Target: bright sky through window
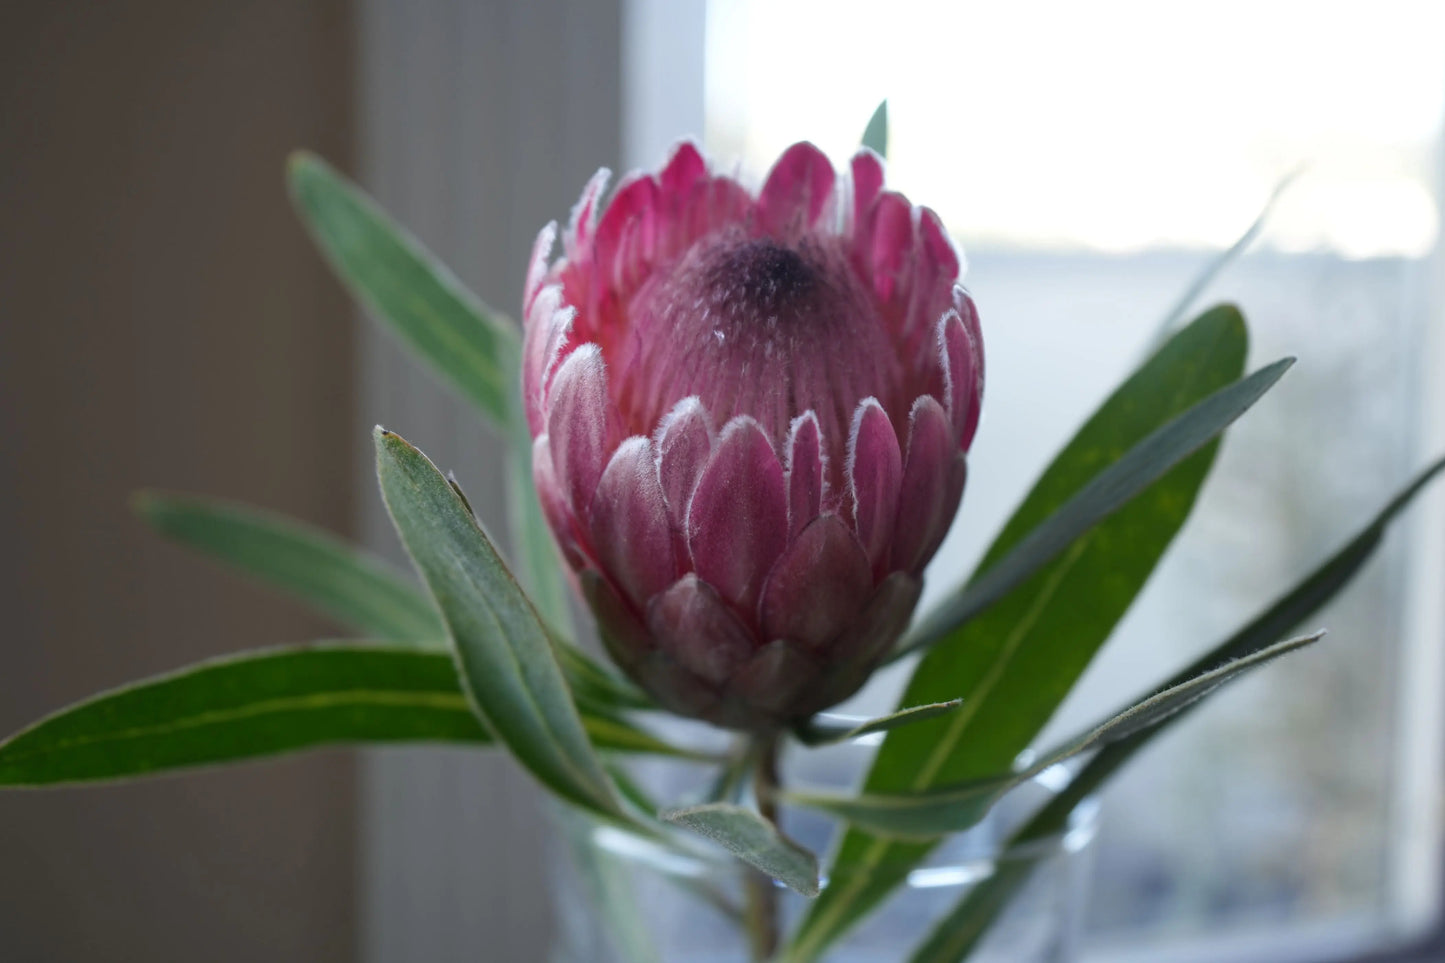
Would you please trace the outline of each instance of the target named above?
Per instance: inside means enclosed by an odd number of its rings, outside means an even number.
[[[792,140],[807,136],[840,162],[850,153],[874,104],[887,95],[893,119],[890,182],[933,205],[964,243],[1126,252],[1149,247],[1226,246],[1248,224],[1279,180],[1302,165],[1305,172],[1283,201],[1264,240],[1283,250],[1327,249],[1351,257],[1422,254],[1433,244],[1439,221],[1433,194],[1440,163],[1431,150],[1445,112],[1445,4],[1432,0],[1356,4],[1261,0],[1188,5],[1108,0],[1086,4],[831,0],[711,0],[708,29],[710,55],[708,67],[708,138],[714,151],[758,169]]]

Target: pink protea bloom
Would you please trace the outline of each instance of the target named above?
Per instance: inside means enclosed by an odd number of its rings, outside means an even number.
[[[958,282],[960,260],[936,215],[883,188],[882,163],[866,149],[852,159],[851,178],[839,178],[821,151],[803,142],[784,152],[756,197],[732,178],[713,174],[696,148],[684,142],[659,174],[629,176],[597,218],[606,171],[591,180],[573,212],[561,259],[549,264],[556,226],[541,231],[525,287],[524,394],[534,445],[534,475],[549,523],[597,618],[607,648],[617,664],[667,709],[736,729],[757,730],[781,726],[843,700],[859,688],[906,627],[920,593],[922,568],[938,548],[958,507],[981,400],[983,360],[976,310]]]

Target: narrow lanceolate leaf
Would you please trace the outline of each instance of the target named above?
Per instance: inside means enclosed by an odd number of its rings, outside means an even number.
[[[217,499],[143,491],[132,502],[138,515],[163,536],[229,564],[369,636],[397,643],[442,648],[446,643],[445,629],[429,600],[387,564],[321,530],[277,514]]]
[[[361,191],[316,156],[300,152],[289,160],[288,181],[295,207],[341,280],[385,324],[448,382],[504,430],[511,401],[509,389],[521,355],[516,327],[480,302],[443,265]]]
[[[889,715],[873,719],[854,726],[830,724],[817,718],[798,728],[796,734],[803,743],[809,745],[820,745],[846,741],[884,732],[900,726],[929,719],[956,709],[963,703],[961,699],[908,707]]]
[[[618,815],[621,809],[605,772],[590,743],[542,622],[481,528],[443,476],[419,451],[396,435],[378,428],[375,435],[379,478],[385,502],[406,547],[430,589],[448,627],[461,672],[463,686],[487,727],[540,782],[570,802],[607,815]]]
[[[978,823],[1005,793],[1051,767],[1080,754],[1144,733],[1167,722],[1172,716],[1217,691],[1221,686],[1246,672],[1320,639],[1324,633],[1284,641],[1201,673],[1155,693],[1055,749],[1024,770],[915,793],[850,796],[792,791],[784,797],[793,804],[824,811],[876,834],[904,839],[928,839],[969,829]]]
[[[0,744],[0,786],[35,786],[137,777],[185,767],[219,764],[340,742],[436,741],[481,744],[491,740],[469,710],[447,655],[376,647],[339,646],[258,651],[202,663],[178,672],[104,693],[54,714]]]
[[[771,822],[747,807],[724,803],[710,803],[696,806],[665,811],[658,815],[662,820],[687,828],[719,844],[739,859],[807,897],[817,896],[819,889],[818,864],[814,854],[781,835]]]
[[[1405,488],[1343,548],[1242,629],[1205,654],[1155,691],[1161,691],[1223,662],[1245,658],[1263,650],[1298,623],[1311,616],[1348,585],[1382,542],[1386,528],[1445,466],[1445,458],[1434,462]],[[911,963],[956,963],[966,958],[1014,892],[1022,888],[1033,867],[1018,861],[1001,867],[1001,871],[978,885],[943,918],[914,954]],[[1186,713],[1179,712],[1146,731],[1133,734],[1101,749],[1061,792],[1014,834],[1010,843],[1023,843],[1062,833],[1072,812],[1086,798],[1098,790],[1159,733]]]
[[[861,142],[863,147],[867,147],[886,159],[888,154],[888,105],[886,99],[881,101],[867,124]]]
[[[319,529],[281,515],[225,501],[194,496],[144,492],[135,497],[137,514],[164,536],[235,567],[374,639],[422,648],[446,648],[446,628],[428,597],[385,562]],[[558,642],[558,654],[568,680],[582,703],[600,712],[653,706],[643,694],[572,646]]]
[[[155,775],[191,767],[229,763],[338,743],[430,742],[488,746],[492,739],[477,719],[459,685],[453,659],[447,654],[370,644],[333,643],[308,647],[259,650],[199,663],[176,672],[100,694],[69,707],[0,742],[0,786],[22,787],[115,780]],[[584,725],[600,749],[690,757],[696,755],[604,717],[585,716]]]
[[[903,697],[903,706],[962,696],[964,704],[955,712],[889,732],[862,789],[867,795],[911,793],[986,778],[1008,769],[1018,754],[1032,742],[1132,602],[1187,517],[1212,462],[1218,442],[1211,442],[1185,459],[1129,503],[1092,528],[998,601],[939,640],[920,662]],[[989,550],[980,569],[985,573],[1113,463],[1150,434],[1241,376],[1248,344],[1243,318],[1230,306],[1207,311],[1168,342],[1101,406],[1046,470]],[[933,844],[893,841],[852,828],[836,851],[831,884],[805,914],[783,958],[789,961],[811,961],[899,885]]]
[[[1215,392],[1134,445],[1129,451],[1098,474],[1004,556],[931,614],[917,632],[900,647],[898,656],[925,648],[954,633],[962,624],[1002,598],[1070,546],[1080,536],[1153,485],[1179,463],[1216,437],[1261,398],[1295,361],[1287,357]]]

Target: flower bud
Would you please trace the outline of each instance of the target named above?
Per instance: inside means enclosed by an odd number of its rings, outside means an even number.
[[[905,628],[919,596],[923,567],[938,548],[957,509],[965,481],[965,457],[978,422],[983,379],[982,347],[974,304],[957,282],[961,262],[936,215],[883,188],[882,164],[870,150],[855,155],[846,179],[809,143],[785,151],[756,197],[731,177],[712,174],[698,150],[684,142],[659,174],[628,177],[598,218],[605,171],[591,181],[574,211],[560,260],[549,262],[556,229],[544,229],[534,250],[525,291],[524,395],[534,446],[534,475],[550,525],[596,616],[606,646],[617,664],[667,709],[740,730],[772,729],[837,703],[858,689]]]

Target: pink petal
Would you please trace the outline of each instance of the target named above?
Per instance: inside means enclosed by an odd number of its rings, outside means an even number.
[[[684,530],[687,506],[702,470],[710,454],[713,442],[712,426],[707,411],[695,395],[679,401],[661,421],[655,435],[658,469],[669,520],[673,528],[680,532]]]
[[[826,486],[826,457],[823,452],[819,425],[816,415],[810,410],[794,419],[791,425],[787,449],[787,467],[789,538],[796,538],[807,525],[821,513]]]
[[[980,351],[958,313],[951,309],[939,320],[938,347],[944,373],[945,403],[952,426],[955,443],[964,450],[970,445],[978,424],[980,405]]]
[[[656,216],[657,184],[650,176],[639,176],[622,184],[604,212],[597,227],[593,257],[599,287],[611,286],[618,291],[626,290],[645,274],[656,236]]]
[[[579,575],[580,587],[590,609],[598,619],[599,635],[613,663],[628,671],[653,648],[651,637],[638,617],[602,574],[593,569],[582,569]]]
[[[647,623],[660,647],[681,665],[709,682],[722,683],[736,667],[751,656],[755,646],[753,636],[713,588],[690,572],[663,593],[654,597],[647,607]]]
[[[573,568],[579,568],[587,562],[578,536],[579,531],[565,493],[558,479],[550,449],[550,438],[544,433],[534,441],[532,459],[533,477],[540,504],[555,539],[565,558]]]
[[[840,702],[858,690],[905,631],[922,590],[921,579],[896,571],[881,582],[852,626],[830,649],[828,664],[831,670],[818,687],[816,702],[808,708],[814,711]]]
[[[882,304],[892,304],[900,293],[901,281],[910,272],[913,253],[913,216],[911,204],[900,194],[890,191],[880,194],[874,205],[868,228],[856,240],[861,246],[857,253],[867,267],[875,296]]]
[[[526,321],[523,355],[522,386],[529,426],[534,435],[543,430],[542,415],[550,373],[554,370],[567,343],[576,314],[573,308],[562,305],[562,288],[557,285],[547,285],[534,297]]]
[[[787,149],[773,167],[758,197],[757,206],[760,227],[767,233],[784,236],[800,234],[816,223],[831,206],[835,176],[833,166],[826,156],[811,143],[801,142]]]
[[[760,618],[764,639],[788,638],[811,650],[820,650],[849,626],[873,588],[870,561],[855,536],[837,515],[823,515],[814,519],[783,553],[770,574],[761,599]]]
[[[547,433],[550,439],[550,449],[560,486],[574,512],[578,513],[590,504],[610,450],[609,407],[605,369],[600,350],[595,344],[585,344],[573,351],[558,369],[547,398]]]
[[[936,550],[952,522],[963,489],[964,467],[954,443],[951,424],[942,406],[932,396],[923,396],[916,400],[910,415],[909,439],[900,491],[896,529],[892,547],[890,567],[918,575]]]
[[[910,364],[925,365],[931,362],[929,341],[939,317],[951,307],[953,290],[960,270],[959,258],[937,215],[930,209],[918,208],[911,277],[906,278],[906,290],[899,293],[907,301],[901,334],[908,340]]]
[[[966,422],[961,446],[966,449],[970,447],[978,425],[985,383],[985,357],[978,313],[973,300],[961,286],[954,285],[953,302],[969,335],[975,366],[975,380],[971,416]]]
[[[853,207],[852,214],[854,230],[868,222],[872,205],[882,190],[885,178],[882,161],[871,149],[863,148],[854,155],[851,164],[853,191]]]
[[[730,422],[724,429],[690,501],[687,514],[687,540],[695,571],[742,613],[754,614],[763,581],[785,545],[787,530],[787,506],[782,469],[766,434],[751,418],[739,417]]]
[[[658,178],[662,192],[675,198],[688,196],[707,174],[706,161],[694,143],[689,140],[683,140],[674,147],[671,156]]]
[[[610,170],[601,167],[588,182],[578,202],[573,208],[568,228],[564,236],[564,249],[569,259],[576,260],[584,247],[588,245],[593,235],[598,201],[603,192],[610,177]]]
[[[877,567],[886,561],[895,523],[902,472],[902,457],[896,434],[886,413],[876,399],[866,398],[856,409],[849,441],[846,477],[852,497],[853,515],[858,537],[873,565]]]
[[[549,267],[550,254],[554,246],[557,232],[557,222],[549,222],[539,233],[535,241],[530,258],[524,289],[523,306],[523,316],[528,319],[532,304],[540,290]]]
[[[684,214],[687,226],[687,240],[694,240],[728,225],[744,221],[753,208],[753,199],[746,187],[729,177],[719,176],[710,179],[700,187]]]
[[[728,691],[744,704],[736,711],[732,724],[737,728],[758,728],[785,723],[807,713],[799,708],[800,697],[815,684],[821,670],[820,664],[788,639],[776,639],[764,646],[744,665],[735,672],[729,682]]]
[[[678,574],[671,533],[651,442],[644,437],[634,436],[623,441],[614,453],[599,481],[591,503],[590,522],[594,550],[605,571],[634,603],[640,606],[675,580]]]
[[[889,651],[907,627],[922,590],[922,579],[902,572],[895,572],[882,581],[867,602],[857,620],[834,645],[830,654],[832,663],[840,665],[855,665],[863,668],[865,677],[879,658]]]
[[[631,674],[662,707],[677,714],[713,720],[719,711],[721,697],[714,687],[695,672],[681,664],[666,651],[654,650],[642,658],[631,670]]]

